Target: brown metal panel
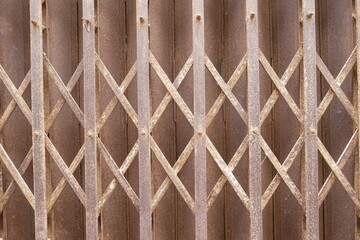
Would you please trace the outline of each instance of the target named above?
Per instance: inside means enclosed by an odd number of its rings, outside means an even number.
[[[271,13],[272,1],[269,0],[265,1],[258,1],[259,23],[259,48],[270,62],[273,58],[272,51],[272,28]],[[260,105],[263,109],[269,97],[272,92],[272,83],[271,79],[266,71],[260,66],[259,72],[260,96]],[[263,235],[269,240],[273,239],[273,232],[274,228],[273,221],[273,201],[268,203],[267,207],[263,208]],[[273,167],[272,163],[268,159],[264,160],[265,158],[265,154],[262,154],[261,158],[262,160],[261,164],[262,172],[262,193],[265,190],[273,178]],[[270,113],[269,116],[262,122],[261,127],[261,133],[265,141],[270,144],[269,145],[273,152],[274,151],[273,138],[272,134],[273,132],[273,117]]]
[[[248,66],[247,65],[248,87],[248,123],[249,145],[249,185],[250,207],[250,239],[263,239],[263,234],[262,211],[261,206],[262,192],[261,169],[261,150],[259,142],[260,128],[260,99],[259,66],[259,61],[258,57],[259,49],[258,20],[258,3],[254,0],[246,0],[246,22],[247,44]]]
[[[274,69],[280,76],[284,73],[300,46],[299,41],[299,26],[298,5],[297,1],[277,0],[272,5],[271,11],[272,17],[272,25],[273,65]],[[301,207],[297,202],[286,185],[282,182],[275,194],[274,203],[274,216],[275,220],[274,233],[275,239],[301,239],[302,233],[300,228],[302,221],[302,211]],[[297,140],[300,132],[300,123],[291,112],[283,98],[280,98],[274,108],[274,151],[281,161],[285,159]],[[285,87],[297,102],[299,98],[300,80],[299,68],[297,69]],[[298,156],[289,170],[289,174],[297,185],[300,186],[300,158]]]
[[[85,143],[85,180],[86,202],[86,239],[90,240],[94,240],[98,239],[98,221],[96,209],[97,203],[97,159],[96,138],[97,134],[96,123],[96,95],[95,72],[95,24],[94,1],[90,0],[82,2],[83,12],[83,50],[84,72],[84,121]]]
[[[124,1],[107,0],[98,2],[97,8],[98,16],[98,54],[116,81],[119,86],[126,75],[125,29],[126,25],[125,5]],[[103,239],[127,239],[127,196],[118,185],[102,210],[101,217],[101,226]],[[117,105],[102,128],[100,133],[101,139],[119,167],[127,156],[127,143],[126,112],[120,107],[118,102]],[[115,95],[103,77],[101,77],[99,93],[100,99],[98,99],[99,103],[100,112],[103,112]],[[103,192],[113,178],[111,171],[105,162],[101,161],[101,179]]]
[[[29,62],[30,53],[28,49],[30,44],[29,33],[29,9],[28,2],[0,1],[0,63],[3,67],[17,88],[19,87],[29,69]],[[11,185],[15,187],[13,193],[5,205],[3,215],[4,219],[2,223],[2,237],[9,239],[34,239],[35,234],[34,221],[34,215],[32,207],[28,204],[26,199],[23,194],[14,182],[12,177],[2,163],[2,187],[4,191]],[[14,104],[11,113],[4,124],[2,123],[1,130],[1,143],[17,167],[21,164],[28,153],[31,146],[31,126],[24,116],[20,109]],[[0,89],[1,120],[4,120],[5,111],[11,103],[12,97],[1,81]],[[33,183],[32,165],[23,176],[31,190]],[[23,96],[27,103],[30,104],[30,95],[28,90]],[[22,231],[19,231],[19,226],[23,226]],[[27,87],[30,88],[28,82]]]
[[[42,35],[43,31],[42,26],[42,4],[41,0],[30,0],[30,8],[31,52],[31,74],[32,82],[31,80],[32,100],[32,122],[33,144],[33,157],[34,179],[35,211],[35,230],[36,234],[35,238],[38,240],[47,240],[47,223],[46,188],[46,175],[45,156],[44,105],[43,60],[43,43]]]
[[[137,32],[136,36],[137,48],[137,83],[138,97],[137,95],[138,103],[138,114],[139,118],[138,125],[139,153],[139,190],[140,206],[139,210],[140,218],[140,240],[151,240],[152,238],[151,204],[151,164],[150,141],[150,101],[149,78],[149,63],[148,59],[149,55],[149,36],[148,29],[149,25],[148,12],[148,0],[136,0],[136,20]]]
[[[77,34],[77,14],[73,15],[77,5],[76,1],[69,0],[65,1],[53,1],[51,0],[46,2],[47,6],[47,35],[48,39],[47,44],[47,54],[50,61],[53,66],[66,85],[67,85],[78,64],[78,55],[75,53],[78,49]],[[51,213],[51,236],[55,239],[82,239],[82,222],[81,203],[73,192],[69,186],[67,186],[56,201]],[[80,147],[79,130],[78,121],[69,107],[65,105],[56,118],[51,127],[49,132],[51,140],[63,158],[67,165],[71,164]],[[62,96],[53,80],[49,78],[49,90],[48,88],[50,112]],[[50,160],[52,190],[54,190],[61,178],[63,177],[54,161]],[[78,90],[76,85],[72,92],[75,99],[79,101]],[[73,173],[79,180],[80,174],[79,168]]]
[[[177,73],[174,73],[174,11],[174,1],[162,0],[154,0],[150,2],[149,10],[150,26],[150,49],[164,71],[171,81],[176,77]],[[176,207],[175,203],[176,197],[175,189],[172,184],[160,201],[153,213],[153,235],[154,239],[175,239],[176,215]],[[176,142],[175,133],[174,108],[174,102],[171,101],[156,124],[152,131],[152,136],[172,167],[176,161],[176,155],[175,146]],[[154,114],[168,91],[155,71],[151,69],[151,77],[150,81],[151,89],[151,96],[152,114]],[[153,190],[154,194],[158,190],[166,176],[162,166],[156,158],[155,153],[152,156],[152,172]]]
[[[192,8],[192,0],[185,0],[183,1],[174,1],[175,15],[175,21],[174,25],[175,35],[175,73],[179,72],[193,51],[192,36],[192,25],[193,21],[192,12],[188,10]],[[176,202],[176,239],[195,239],[195,219],[193,214],[183,199],[181,195],[177,193],[178,195]],[[193,136],[193,128],[182,113],[178,106],[175,107],[176,121],[176,157],[179,158]],[[187,162],[179,173],[180,178],[191,195],[194,196],[194,154],[192,152]],[[191,69],[179,88],[179,93],[190,108],[193,109],[194,102],[193,99],[193,72]]]
[[[213,0],[204,0],[205,22],[205,53],[214,66],[217,71],[223,76],[223,63],[222,65],[223,47],[222,43],[223,37],[223,1]],[[224,230],[225,232],[224,211],[224,190],[217,196],[215,201],[208,210],[208,239],[224,239],[225,237]],[[224,139],[225,135],[223,130],[224,124],[223,108],[221,108],[213,119],[210,125],[207,124],[206,134],[224,159],[225,161],[224,144]],[[206,71],[205,75],[206,81],[205,91],[206,95],[206,113],[209,113],[212,106],[221,92],[221,90],[216,81],[209,71]],[[211,155],[207,152],[207,192],[210,193],[221,175],[221,171]]]
[[[351,9],[352,5],[352,1],[334,1],[330,0],[325,2],[319,1],[319,20],[320,34],[319,38],[320,44],[319,52],[320,56],[332,74],[336,77],[349,57],[353,49],[353,29],[352,22],[353,22]],[[335,182],[324,203],[325,213],[325,239],[355,239],[353,226],[355,224],[350,224],[354,219],[354,206],[351,200],[347,195],[342,185]],[[353,131],[352,125],[353,123],[351,118],[346,112],[341,102],[335,97],[325,113],[322,121],[323,131],[323,142],[333,158],[338,159],[342,153],[352,135]],[[353,182],[353,159],[351,158],[343,169],[344,174],[350,182]],[[341,86],[345,93],[350,97],[352,91],[351,74],[349,74]],[[328,167],[325,163],[324,178],[326,179],[330,172]],[[323,84],[322,92],[325,94],[329,87]],[[322,82],[327,82],[324,78]]]
[[[245,1],[227,0],[224,3],[224,23],[225,31],[224,35],[225,47],[225,62],[226,80],[231,77],[246,53]],[[249,239],[250,234],[249,221],[249,214],[246,208],[234,191],[231,185],[227,183],[226,188],[225,202],[226,206],[225,220],[226,228],[226,239]],[[225,104],[225,122],[226,154],[228,159],[232,157],[236,152],[239,146],[247,134],[247,125],[235,110],[231,103],[227,101]],[[248,156],[247,151],[240,160],[238,165],[234,170],[234,174],[247,193],[248,191]],[[244,107],[246,106],[247,90],[246,72],[244,72],[233,89],[233,93]]]
[[[305,150],[305,154],[304,179],[306,188],[304,197],[305,201],[306,210],[305,230],[304,235],[305,239],[319,239],[319,219],[318,196],[318,156],[316,139],[317,141],[317,98],[316,63],[316,42],[315,19],[315,0],[303,0],[302,4],[304,55],[304,105],[304,112]]]

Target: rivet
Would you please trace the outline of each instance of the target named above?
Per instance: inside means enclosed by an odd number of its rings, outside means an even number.
[[[310,132],[311,135],[315,135],[317,133],[316,129],[311,129]]]
[[[311,12],[307,14],[307,18],[311,18],[314,14],[314,12]]]
[[[41,134],[37,131],[34,131],[34,135],[35,137],[39,137],[40,135]]]
[[[200,137],[203,133],[203,131],[202,130],[198,130],[197,133]]]
[[[94,135],[93,131],[91,130],[90,129],[87,133],[88,138],[89,137],[93,137]]]
[[[251,129],[251,133],[256,134],[258,134],[258,128],[256,127],[252,128]]]
[[[198,14],[196,17],[196,20],[199,21],[201,20],[201,15]]]
[[[140,21],[140,23],[144,23],[145,21],[144,17],[141,16],[139,19]]]
[[[254,11],[253,13],[252,11],[250,14],[250,19],[254,19],[255,15]]]
[[[144,136],[146,135],[146,131],[144,130],[145,129],[141,130],[141,135]]]

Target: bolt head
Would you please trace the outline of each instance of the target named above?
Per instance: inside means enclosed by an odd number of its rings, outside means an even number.
[[[87,133],[88,138],[89,137],[93,137],[94,136],[94,132],[91,130],[90,129]]]

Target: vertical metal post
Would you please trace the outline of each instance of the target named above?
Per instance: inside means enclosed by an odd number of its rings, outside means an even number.
[[[148,0],[136,0],[136,14],[137,22],[136,26],[137,42],[137,84],[138,114],[139,118],[138,127],[139,149],[139,187],[140,209],[140,240],[152,240],[151,202],[151,163],[150,140],[150,112],[149,67],[149,35],[148,28],[149,24],[148,13]]]
[[[259,39],[258,30],[258,5],[257,0],[246,0],[246,21],[247,43],[248,65],[247,71],[248,85],[248,120],[249,142],[249,183],[250,205],[250,239],[255,240],[259,240],[263,239],[262,213],[261,206],[262,192],[261,183],[262,185],[261,176],[261,150],[259,142],[260,128],[260,94],[259,71],[259,48],[258,37]]]
[[[96,92],[95,69],[95,31],[94,0],[83,0],[83,52],[84,74],[84,121],[85,143],[85,188],[87,201],[86,202],[86,240],[98,240],[98,224],[96,211],[97,201],[97,160],[96,137]]]
[[[33,159],[34,188],[35,202],[35,228],[36,240],[47,240],[47,226],[46,191],[46,175],[45,152],[44,121],[44,107],[43,58],[43,47],[42,24],[42,0],[30,0],[30,14],[31,54],[31,87],[32,113],[33,117],[32,122]]]
[[[204,23],[204,0],[193,0],[192,4],[193,20],[193,51],[194,63],[193,67],[194,73],[194,114],[195,120],[194,124],[195,138],[195,207],[195,236],[197,240],[207,240],[207,210],[206,206],[207,192],[206,165],[206,146],[205,107],[205,70]]]
[[[316,39],[315,16],[315,0],[303,0],[302,10],[303,18],[303,31],[304,53],[304,93],[303,104],[305,112],[304,124],[305,136],[305,192],[304,190],[306,211],[305,230],[304,237],[308,240],[315,240],[319,239],[319,221],[318,198],[318,173],[317,138],[317,91],[316,68]]]
[[[356,84],[357,88],[354,90],[357,91],[356,96],[358,116],[358,123],[360,123],[360,67],[360,49],[359,51],[360,43],[360,0],[355,0],[355,32],[356,38],[355,38],[357,50],[356,51],[356,56],[357,54],[356,61]],[[360,135],[358,132],[358,149],[357,154],[355,160],[355,184],[354,184],[357,194],[360,194]],[[356,208],[355,213],[355,238],[358,239],[360,238],[360,209]],[[357,128],[359,129],[360,126],[358,124]]]

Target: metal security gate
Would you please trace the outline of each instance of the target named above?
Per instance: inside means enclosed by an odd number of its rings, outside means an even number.
[[[0,185],[1,239],[61,240],[66,239],[139,239],[143,240],[158,239],[271,239],[320,239],[343,240],[360,239],[360,177],[358,124],[360,120],[359,52],[360,38],[360,0],[354,0],[113,0],[0,0],[0,152],[1,164]]]

